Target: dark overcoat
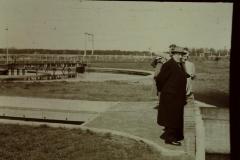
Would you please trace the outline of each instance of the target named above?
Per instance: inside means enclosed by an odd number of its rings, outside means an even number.
[[[183,128],[183,112],[184,106],[186,103],[185,94],[186,96],[186,74],[185,72],[178,64],[174,59],[170,59],[170,60],[163,64],[163,65],[160,72],[156,78],[156,83],[158,91],[161,93],[158,111],[157,123],[162,126],[181,129]]]

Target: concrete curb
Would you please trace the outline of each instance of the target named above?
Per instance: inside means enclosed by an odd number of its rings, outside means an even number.
[[[95,67],[86,67],[86,71],[97,71],[110,72],[115,73],[130,74],[141,75],[146,76],[150,76],[154,74],[154,72],[152,71],[145,70],[131,69],[115,68],[111,68]]]
[[[216,108],[218,106],[211,105],[197,100],[194,100],[195,105],[202,107],[209,107]]]
[[[78,128],[84,130],[90,130],[96,133],[110,133],[114,135],[120,136],[136,140],[137,141],[141,141],[145,143],[153,148],[161,154],[161,155],[166,156],[187,156],[187,155],[184,151],[180,151],[172,150],[165,148],[151,141],[144,138],[143,138],[126,133],[112,130],[106,129],[102,129],[90,127],[83,126],[79,125],[65,124],[56,123],[38,122],[34,122],[26,121],[14,120],[0,119],[0,123],[6,124],[10,124],[27,125],[38,126],[42,125],[46,125],[50,127],[60,127],[73,129],[74,128]]]
[[[103,113],[100,112],[98,113],[97,114],[97,115],[93,117],[89,120],[84,122],[81,126],[85,127],[85,126],[93,121]],[[111,105],[108,109],[109,109],[119,104],[121,102],[116,102],[116,103]]]

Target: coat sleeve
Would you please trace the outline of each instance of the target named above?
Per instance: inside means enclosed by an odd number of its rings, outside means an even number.
[[[157,60],[155,58],[153,61],[152,59],[151,65],[154,69],[155,68],[157,63]]]
[[[160,93],[162,89],[162,88],[168,79],[171,73],[171,70],[168,65],[163,64],[160,72],[157,76],[155,80],[156,80],[157,89]]]
[[[160,72],[161,68],[163,64],[162,63],[158,63],[155,68],[154,77],[155,80],[157,76]]]

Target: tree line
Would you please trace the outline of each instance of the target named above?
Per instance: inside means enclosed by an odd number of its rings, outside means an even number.
[[[8,51],[9,54],[47,54],[74,55],[83,55],[85,54],[84,50],[70,50],[64,49],[59,50],[43,49],[23,49],[9,48]],[[231,50],[224,49],[204,48],[189,48],[190,54],[190,56],[199,56],[202,54],[204,54],[204,56],[222,56],[229,55],[230,51]],[[155,53],[153,51],[152,53],[148,51],[132,51],[114,50],[94,50],[94,55],[129,55],[146,56],[155,55]],[[2,54],[6,53],[6,48],[1,48],[0,51],[1,55]],[[91,55],[92,53],[92,51],[91,50],[87,50],[86,53],[86,55]]]
[[[190,50],[190,55],[193,56],[201,56],[199,55],[204,54],[204,56],[225,56],[230,54],[230,50],[225,49],[221,49],[207,48],[192,48],[188,49]]]

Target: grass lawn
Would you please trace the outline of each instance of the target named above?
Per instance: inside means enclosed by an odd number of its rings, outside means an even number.
[[[133,84],[129,84],[126,82],[111,81],[99,82],[68,82],[63,81],[59,82],[46,82],[42,83],[36,82],[31,83],[27,82],[13,82],[3,83],[0,87],[1,90],[0,95],[16,96],[37,97],[51,98],[72,99],[90,100],[97,101],[151,101],[157,98],[151,94],[151,86],[147,85]]]
[[[109,133],[102,134],[93,132],[89,130],[74,129],[58,128],[52,128],[45,125],[39,126],[10,125],[8,124],[0,124],[0,160],[157,160],[162,159],[161,155],[144,142],[113,135]]]
[[[221,107],[229,107],[229,61],[223,60],[217,62],[213,61],[194,61],[196,68],[197,77],[194,81],[193,86],[195,94],[195,98],[198,100],[211,104]]]

